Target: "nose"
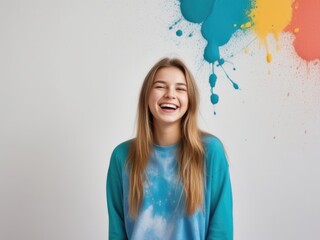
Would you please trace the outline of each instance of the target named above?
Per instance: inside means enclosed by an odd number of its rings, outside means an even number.
[[[174,89],[170,88],[168,89],[167,90],[165,94],[165,97],[170,99],[174,99],[175,98],[175,94]]]

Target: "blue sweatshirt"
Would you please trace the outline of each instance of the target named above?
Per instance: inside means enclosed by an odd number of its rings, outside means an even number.
[[[138,217],[133,220],[129,215],[128,197],[129,191],[129,175],[125,164],[129,152],[130,141],[122,143],[115,148],[111,157],[107,178],[107,199],[109,218],[109,239],[114,240],[119,239],[148,240],[180,240],[202,240],[206,239],[219,240],[229,240],[233,239],[233,227],[232,196],[228,165],[222,143],[215,137],[210,135],[204,137],[203,141],[205,152],[205,160],[204,206],[190,216],[185,213],[185,201],[181,182],[178,177],[177,154],[178,144],[167,146],[162,146],[154,145],[146,170],[146,178],[144,184],[144,197]]]

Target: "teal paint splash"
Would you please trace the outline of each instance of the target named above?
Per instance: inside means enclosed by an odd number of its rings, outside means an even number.
[[[241,25],[249,21],[247,13],[252,7],[251,0],[180,0],[180,9],[184,18],[190,22],[201,24],[201,35],[208,41],[203,54],[205,60],[212,65],[212,72],[209,78],[209,81],[211,89],[211,97],[210,97],[212,104],[217,104],[219,100],[219,96],[212,91],[216,85],[217,77],[214,71],[213,65],[217,62],[217,66],[221,68],[231,83],[234,89],[239,89],[239,87],[229,76],[224,69],[222,65],[226,62],[221,58],[219,48],[227,43],[235,32],[239,29]]]
[[[177,36],[179,37],[183,35],[183,34],[182,30],[177,30],[176,33]]]
[[[180,17],[180,19],[174,22],[169,28],[169,30],[171,30],[180,22],[181,22],[182,19]]]
[[[208,43],[206,47],[204,53],[204,59],[210,63],[220,60],[219,47],[225,45],[230,39],[235,32],[239,29],[241,25],[249,21],[246,12],[250,10],[251,6],[251,0],[216,0],[210,13],[207,17],[202,24],[201,29],[201,33]]]
[[[180,6],[181,12],[184,18],[190,22],[195,23],[202,23],[207,17],[210,13],[214,4],[215,0],[180,0]]]

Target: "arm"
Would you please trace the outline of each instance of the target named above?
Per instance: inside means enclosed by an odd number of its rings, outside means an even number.
[[[228,164],[222,144],[219,143],[211,161],[215,161],[215,167],[211,168],[213,172],[208,176],[210,176],[209,183],[211,189],[210,202],[209,225],[206,239],[211,240],[233,240],[233,213],[232,192]]]
[[[117,158],[115,152],[113,152],[111,158],[107,176],[106,193],[107,191],[107,202],[109,218],[109,240],[127,239],[125,228],[124,219],[123,202],[122,179],[121,169],[118,164]]]

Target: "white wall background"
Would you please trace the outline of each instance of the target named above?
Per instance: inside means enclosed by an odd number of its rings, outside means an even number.
[[[0,239],[6,240],[107,239],[108,225],[105,195],[105,179],[111,151],[118,143],[134,136],[134,126],[138,93],[144,76],[152,65],[163,56],[181,56],[196,76],[202,97],[200,122],[202,127],[218,136],[224,142],[229,156],[234,196],[235,240],[283,240],[318,239],[320,231],[319,147],[320,143],[320,65],[307,64],[292,55],[295,51],[287,45],[293,40],[287,35],[282,36],[281,50],[275,54],[272,64],[266,64],[264,50],[257,41],[250,45],[248,55],[241,51],[231,60],[238,70],[232,71],[232,65],[225,65],[232,78],[240,85],[241,91],[234,91],[222,72],[218,71],[219,81],[216,89],[222,99],[216,107],[217,115],[213,116],[213,108],[209,101],[208,65],[202,63],[202,49],[205,44],[199,33],[199,27],[182,21],[179,26],[186,32],[194,31],[194,38],[178,37],[167,28],[179,18],[180,13],[175,1],[150,1],[68,0],[64,1],[32,0],[0,0],[0,220]],[[253,37],[250,33],[222,49],[222,53],[241,50]]]

